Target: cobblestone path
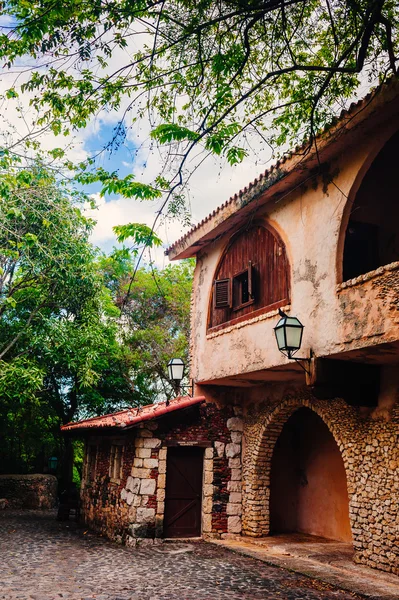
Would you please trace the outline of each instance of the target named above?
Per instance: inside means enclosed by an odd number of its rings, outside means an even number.
[[[6,600],[86,600],[94,598],[98,600],[270,600],[280,599],[297,600],[352,600],[360,597],[298,575],[204,542],[166,544],[130,549],[117,545],[76,526],[73,522],[60,523],[55,520],[55,513],[34,511],[6,511],[0,512],[0,598]]]

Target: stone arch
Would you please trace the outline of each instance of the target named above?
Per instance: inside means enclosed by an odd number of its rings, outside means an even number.
[[[365,181],[370,170],[379,158],[388,144],[395,138],[399,138],[399,132],[397,123],[395,122],[389,127],[388,131],[383,131],[381,135],[376,136],[369,151],[362,162],[361,166],[354,179],[343,210],[341,222],[338,237],[336,260],[337,283],[341,283],[346,279],[344,276],[344,254],[347,232],[351,217],[351,214],[354,209],[357,197]]]
[[[255,537],[267,536],[270,532],[270,480],[272,459],[275,445],[286,422],[296,411],[303,407],[309,408],[317,414],[328,428],[337,444],[343,460],[347,483],[349,502],[349,507],[354,490],[353,465],[348,462],[347,449],[347,441],[353,435],[355,428],[355,418],[354,409],[340,399],[332,401],[322,401],[305,398],[287,399],[276,406],[270,408],[261,426],[257,428],[255,435],[249,435],[246,439],[246,458],[244,462],[243,481],[243,534]],[[345,414],[345,419],[341,418],[340,413]]]

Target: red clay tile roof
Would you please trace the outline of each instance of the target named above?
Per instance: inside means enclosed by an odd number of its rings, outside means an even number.
[[[227,207],[238,199],[250,192],[255,196],[261,187],[264,180],[272,180],[276,175],[276,182],[279,178],[278,176],[282,165],[286,163],[296,156],[302,156],[304,159],[310,150],[308,142],[304,143],[284,155],[268,169],[257,178],[246,186],[207,216],[199,223],[193,227],[185,234],[168,247],[165,251],[165,255],[169,255],[190,236]],[[316,138],[317,143],[332,129],[336,134],[336,128],[341,124],[345,125],[346,122],[352,118],[354,114],[359,112],[365,107],[385,88],[396,83],[398,79],[393,77],[391,79],[377,87],[358,101],[351,103],[348,109],[342,110],[339,116],[334,118],[333,120]],[[292,167],[296,167],[298,163],[290,164],[287,173]],[[174,255],[172,260],[179,257]]]
[[[192,397],[185,396],[172,399],[167,407],[166,402],[158,403],[137,408],[132,408],[106,415],[87,419],[81,421],[68,423],[62,426],[61,430],[65,432],[67,431],[83,429],[123,428],[132,426],[144,421],[158,418],[166,414],[192,406],[201,403],[205,401],[205,397],[202,396]]]

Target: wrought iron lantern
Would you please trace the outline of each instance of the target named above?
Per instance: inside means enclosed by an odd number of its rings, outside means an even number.
[[[297,317],[289,316],[280,309],[279,310],[280,319],[274,328],[278,349],[283,354],[290,360],[295,360],[309,374],[309,370],[302,364],[303,361],[310,362],[310,358],[301,358],[294,356],[301,347],[303,331],[304,327]]]
[[[172,358],[168,363],[168,374],[169,378],[173,385],[175,389],[177,395],[181,389],[185,388],[190,390],[189,395],[192,396],[193,392],[194,384],[182,386],[181,383],[184,377],[185,367],[184,361],[180,358]],[[167,401],[167,406],[169,403]]]
[[[183,360],[180,358],[172,358],[168,363],[168,371],[169,379],[174,382],[174,383],[178,388],[180,385],[180,383],[184,376],[185,365]]]
[[[50,471],[51,472],[55,472],[57,468],[58,460],[58,458],[54,456],[53,456],[48,459],[48,467]]]

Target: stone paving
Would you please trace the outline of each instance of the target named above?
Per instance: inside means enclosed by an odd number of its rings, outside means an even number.
[[[56,521],[54,511],[6,511],[0,511],[0,599],[5,600],[87,600],[95,598],[99,600],[256,600],[274,599],[301,600],[354,600],[362,597],[334,587],[229,551],[224,548],[202,542],[185,543],[181,542],[131,548],[120,546],[77,526],[74,522],[61,523]]]

